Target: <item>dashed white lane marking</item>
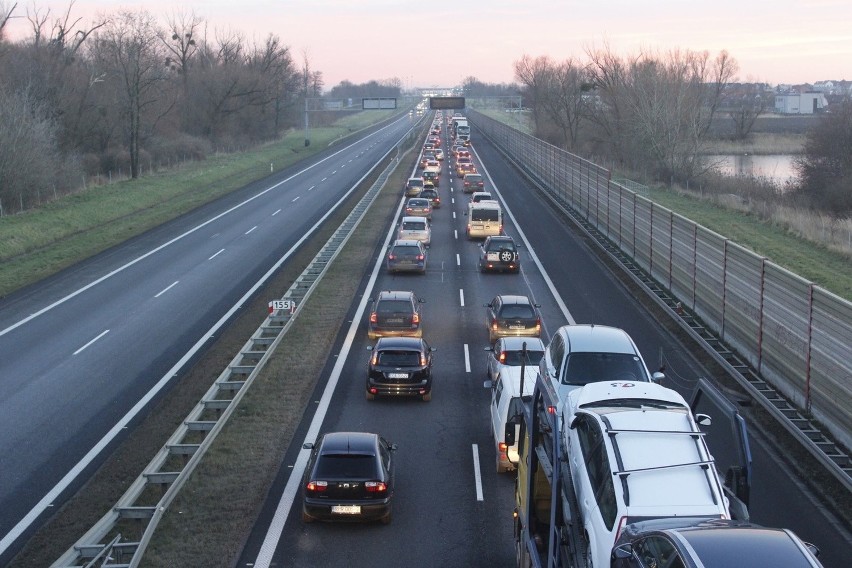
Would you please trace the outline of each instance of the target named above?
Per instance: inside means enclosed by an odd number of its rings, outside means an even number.
[[[98,340],[107,334],[111,330],[107,329],[84,345],[73,353],[74,356],[78,354],[90,346]]]
[[[484,499],[483,494],[479,460],[478,445],[473,443],[472,447],[473,455],[474,473],[476,489],[476,495],[477,501],[483,501]]]
[[[178,284],[179,281],[175,281],[164,289],[162,290],[153,297],[158,298],[173,287]]]
[[[221,249],[213,255],[212,256],[207,259],[210,260],[211,260],[223,252],[224,252],[225,248]]]

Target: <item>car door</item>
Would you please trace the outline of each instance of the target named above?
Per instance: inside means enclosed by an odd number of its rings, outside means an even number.
[[[501,304],[500,297],[496,296],[487,306],[486,315],[486,327],[490,330],[501,308]]]
[[[500,365],[499,362],[499,356],[503,349],[503,340],[498,340],[494,345],[492,349],[488,354],[486,363],[487,365],[487,374],[489,379],[495,380],[499,372]]]
[[[503,437],[503,429],[500,410],[501,395],[503,394],[503,385],[502,378],[498,377],[494,383],[492,388],[491,415],[491,426],[493,437],[495,444],[495,449]]]

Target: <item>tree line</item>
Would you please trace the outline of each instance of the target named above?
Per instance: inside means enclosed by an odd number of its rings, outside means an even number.
[[[738,89],[739,98],[725,97],[738,69],[737,61],[725,50],[713,56],[706,52],[677,49],[665,53],[648,51],[622,57],[605,47],[586,51],[584,60],[573,57],[559,62],[547,56],[533,57],[526,55],[514,63],[515,78],[520,82],[525,107],[531,108],[536,136],[567,150],[627,172],[641,172],[652,180],[688,186],[712,173],[714,167],[702,159],[711,124],[716,116],[731,120],[735,138],[746,138],[758,115],[765,111],[768,102],[763,92]],[[838,218],[852,216],[852,104],[848,98],[822,117],[820,124],[809,133],[804,153],[795,163],[800,177],[795,186],[786,188],[785,198],[794,205],[820,210]]]
[[[119,170],[136,179],[144,168],[189,159],[201,159],[217,148],[241,147],[275,138],[301,123],[304,97],[320,96],[323,88],[322,72],[312,69],[306,54],[297,58],[278,36],[270,33],[263,41],[251,41],[237,31],[211,31],[205,19],[190,11],[177,12],[160,21],[149,12],[122,10],[87,25],[72,14],[73,2],[63,14],[55,15],[51,10],[33,7],[17,15],[17,5],[0,0],[0,211],[7,213],[28,209],[48,198],[78,189],[88,176]],[[11,17],[26,18],[30,35],[13,43],[3,36]]]

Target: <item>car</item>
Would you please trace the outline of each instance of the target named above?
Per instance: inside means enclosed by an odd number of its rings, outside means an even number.
[[[434,154],[431,150],[427,151],[425,150],[421,155],[420,159],[418,163],[418,167],[423,170],[427,166],[429,161],[436,159]]]
[[[436,188],[440,185],[440,173],[430,170],[424,170],[422,178],[423,177],[424,181],[428,179],[433,183]]]
[[[445,159],[445,155],[443,150],[440,148],[436,148],[434,152],[437,160],[442,161]]]
[[[425,188],[420,192],[419,197],[429,199],[432,205],[433,210],[441,207],[441,201],[437,189],[433,188],[431,189]]]
[[[456,159],[472,159],[471,155],[470,150],[463,145],[458,145],[459,149],[456,153]]]
[[[482,201],[489,200],[493,200],[492,194],[489,192],[482,191],[478,191],[472,193],[469,199],[469,203],[478,203]]]
[[[533,367],[536,373],[545,350],[545,346],[541,338],[529,337],[504,337],[497,340],[493,346],[486,347],[485,350],[488,354],[486,364],[486,378],[494,382],[502,372],[512,367],[520,368],[522,363],[527,367]]]
[[[480,252],[478,264],[478,268],[480,272],[496,271],[505,271],[517,273],[520,271],[520,257],[514,240],[511,236],[498,235],[486,237],[484,242],[480,246]]]
[[[442,168],[440,161],[436,159],[431,159],[427,161],[425,168],[423,168],[425,172],[434,172],[440,175]]]
[[[817,568],[823,565],[817,560],[819,552],[814,545],[804,542],[790,530],[764,527],[743,521],[720,519],[698,518],[658,519],[627,524],[617,539],[611,555],[611,568],[646,568],[667,566],[689,568],[743,568],[755,566],[771,566],[775,568]]]
[[[467,152],[469,158],[469,150],[466,149],[463,145],[459,144],[454,144],[451,149],[451,152],[454,159],[458,158],[459,152]]]
[[[635,343],[627,332],[619,328],[594,324],[575,324],[560,327],[553,335],[540,362],[540,374],[542,378],[548,378],[562,400],[572,390],[594,381],[624,381],[661,382],[665,376],[662,372],[650,373]]]
[[[426,273],[427,256],[424,243],[419,240],[403,239],[396,239],[388,248],[386,259],[386,266],[389,273],[404,272],[413,272]],[[413,217],[416,219],[424,219],[421,217]]]
[[[368,337],[373,340],[380,337],[395,336],[422,337],[422,309],[423,299],[418,297],[411,291],[391,290],[380,291],[377,297],[373,300],[368,322]]]
[[[485,381],[484,386],[491,389],[490,422],[495,449],[496,467],[497,474],[516,469],[519,459],[518,446],[517,441],[520,437],[520,418],[523,414],[523,403],[531,401],[536,379],[537,371],[534,364],[529,365],[506,367],[495,379]],[[507,426],[512,429],[511,435],[507,430]]]
[[[423,338],[407,337],[383,337],[378,340],[375,346],[368,347],[371,353],[369,360],[366,387],[366,400],[373,400],[378,396],[400,395],[405,396],[418,396],[424,401],[430,401],[432,397],[432,365],[434,349]]]
[[[469,203],[467,211],[465,215],[467,217],[466,230],[466,234],[469,239],[486,238],[489,236],[497,236],[503,234],[503,218],[501,206],[496,201],[490,200],[481,200],[483,201]]]
[[[497,295],[489,303],[485,304],[486,312],[485,322],[489,335],[489,343],[494,343],[498,338],[512,336],[540,337],[541,329],[541,319],[537,309],[540,305],[532,303],[528,297],[523,295]]]
[[[434,189],[437,187],[436,186],[433,180],[429,178],[423,180],[423,189]],[[419,191],[417,195],[419,196]]]
[[[606,380],[587,384],[570,392],[559,410],[567,444],[566,455],[578,505],[577,518],[582,519],[580,528],[587,540],[588,566],[608,566],[619,534],[630,524],[667,517],[702,517],[706,519],[730,519],[729,500],[699,425],[710,423],[707,415],[694,416],[688,404],[678,392],[650,382]],[[746,565],[763,565],[759,562]]]
[[[463,178],[466,174],[477,173],[475,166],[471,163],[458,163],[456,166],[456,174],[458,178]]]
[[[313,443],[305,443],[303,447],[311,450],[302,483],[303,498],[302,519],[305,524],[316,520],[341,521],[379,521],[385,525],[391,522],[394,487],[394,467],[393,454],[398,447],[377,434],[366,432],[330,432],[322,435]]]
[[[405,208],[405,216],[415,216],[424,217],[431,220],[433,208],[430,201],[427,199],[419,197],[408,198]]]
[[[426,151],[430,151],[434,150],[435,146],[435,145],[429,142],[426,142],[423,146],[423,150]]]
[[[397,239],[406,240],[417,240],[428,246],[431,240],[431,230],[430,223],[423,217],[405,216],[401,219],[397,235]]]
[[[482,175],[478,173],[469,173],[464,175],[463,180],[463,193],[470,193],[484,190],[484,179]]]
[[[433,148],[437,148],[441,146],[442,143],[439,135],[430,135],[427,139],[427,143],[431,143],[433,146]]]
[[[413,177],[408,179],[405,185],[405,196],[410,197],[418,195],[424,184],[422,177]]]

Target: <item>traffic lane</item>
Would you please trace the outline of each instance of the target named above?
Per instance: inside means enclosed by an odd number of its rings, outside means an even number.
[[[362,332],[343,373],[353,379],[340,383],[323,430],[368,430],[380,433],[400,447],[396,454],[396,485],[393,521],[388,527],[353,528],[349,526],[316,524],[305,527],[291,535],[289,531],[301,524],[296,511],[292,512],[274,560],[291,565],[394,565],[400,562],[399,547],[387,547],[387,541],[407,543],[403,562],[413,565],[432,565],[436,560],[453,566],[462,562],[477,565],[485,559],[496,565],[505,565],[513,558],[511,542],[506,539],[493,540],[496,519],[503,519],[498,535],[511,534],[511,515],[504,505],[511,502],[512,483],[501,479],[504,494],[485,499],[498,488],[496,481],[483,491],[483,501],[477,500],[474,449],[488,443],[486,406],[482,404],[481,380],[472,378],[465,371],[466,364],[462,336],[457,325],[459,306],[452,301],[457,284],[451,274],[433,274],[424,276],[381,278],[375,287],[385,289],[408,289],[423,297],[441,298],[424,306],[429,310],[424,316],[424,337],[438,349],[435,354],[433,400],[427,403],[416,399],[365,399],[366,349],[365,323],[361,322]],[[334,551],[317,552],[315,543],[335,541]],[[357,549],[357,554],[344,552]]]
[[[625,329],[635,340],[652,372],[660,360],[659,351],[662,350],[667,376],[662,384],[689,397],[698,377],[711,377],[710,373],[701,364],[698,357],[702,352],[699,347],[683,344],[666,332],[629,292],[588,252],[579,253],[589,248],[580,242],[577,247],[560,247],[557,251],[545,244],[558,238],[561,243],[578,241],[576,237],[564,228],[564,223],[551,213],[550,208],[486,141],[477,145],[477,150],[488,165],[489,171],[504,175],[501,183],[518,189],[501,193],[518,219],[573,314],[579,314],[576,320],[606,323]],[[789,528],[798,534],[814,534],[814,541],[823,551],[823,560],[845,558],[850,540],[849,531],[824,514],[822,508],[812,506],[816,500],[790,472],[778,473],[778,456],[755,435],[751,438],[754,470],[750,510],[754,521],[764,525]],[[567,263],[572,266],[571,275],[565,269]],[[565,263],[565,255],[571,255],[571,262]]]

